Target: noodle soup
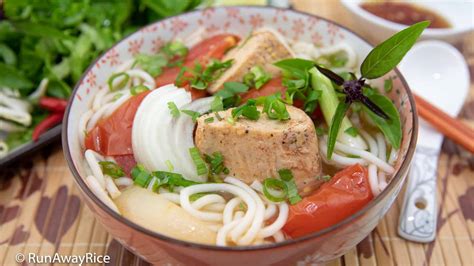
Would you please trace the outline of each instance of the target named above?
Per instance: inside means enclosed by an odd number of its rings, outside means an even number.
[[[328,71],[348,82],[360,76],[359,67],[366,53],[365,48],[352,39],[314,44],[307,38],[295,39],[268,25],[249,30],[209,32],[198,30],[172,38],[168,36],[159,48],[120,58],[90,93],[82,89],[82,101],[73,103],[73,109],[83,105],[80,112],[71,113],[68,118],[68,146],[81,177],[79,184],[88,188],[108,208],[107,213],[95,208],[101,218],[119,239],[128,239],[128,233],[120,222],[122,217],[132,229],[145,228],[142,238],[164,239],[163,243],[184,243],[211,252],[202,255],[200,261],[209,262],[206,258],[219,248],[242,250],[288,245],[328,231],[358,215],[356,231],[344,226],[328,236],[330,245],[337,248],[322,251],[328,256],[316,258],[318,262],[339,254],[362,239],[376,224],[393,200],[403,179],[398,176],[407,170],[404,161],[411,138],[411,117],[403,104],[399,136],[387,136],[380,126],[380,119],[361,102],[353,102],[343,115],[337,132],[331,135],[332,121],[347,96],[338,80],[334,81]],[[378,104],[377,97],[386,99],[387,92],[392,99],[401,85],[393,73],[378,80],[364,80],[364,95]],[[148,248],[131,239],[132,247],[152,261],[158,263],[150,252],[155,245],[146,241]],[[395,102],[396,108],[382,110],[383,115],[390,115],[390,121],[397,121],[400,100],[407,102],[405,91]],[[316,248],[308,242],[303,250]],[[213,263],[229,261],[222,256]],[[276,257],[265,263],[282,261]]]

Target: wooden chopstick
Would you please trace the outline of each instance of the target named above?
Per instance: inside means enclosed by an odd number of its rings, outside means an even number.
[[[465,124],[458,120],[450,116],[443,111],[428,102],[418,95],[414,95],[415,100],[418,114],[440,132],[450,139],[470,152],[474,154],[474,130],[470,128]]]

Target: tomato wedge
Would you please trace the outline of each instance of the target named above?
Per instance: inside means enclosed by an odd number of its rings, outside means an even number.
[[[324,184],[313,194],[305,198],[297,204],[290,207],[289,216],[283,230],[287,235],[293,238],[299,237],[321,230],[337,223],[361,209],[373,198],[368,179],[368,173],[366,168],[357,164],[346,168],[338,173],[328,182]]]
[[[122,105],[113,113],[108,117],[98,122],[96,126],[86,135],[85,144],[86,149],[90,149],[107,156],[128,155],[133,154],[131,137],[133,121],[137,110],[141,102],[150,91],[146,91],[131,98]]]
[[[192,69],[197,62],[205,66],[211,58],[222,59],[226,51],[227,51],[238,43],[240,37],[230,34],[220,34],[204,40],[193,47],[190,50],[184,61],[184,66]],[[181,69],[180,67],[173,67],[169,68],[165,68],[162,74],[155,78],[156,86],[159,87],[168,84],[174,83]],[[199,90],[189,87],[186,81],[181,86],[191,93],[193,100],[204,97],[208,95],[205,90]],[[191,73],[185,72],[184,76],[190,77]]]

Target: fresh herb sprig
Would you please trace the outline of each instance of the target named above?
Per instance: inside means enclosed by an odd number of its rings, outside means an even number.
[[[363,109],[380,129],[394,148],[399,149],[401,142],[401,127],[400,118],[397,110],[393,103],[385,96],[376,93],[364,94],[364,88],[372,89],[366,83],[366,79],[375,79],[381,77],[389,72],[398,64],[414,44],[425,28],[429,25],[429,21],[423,21],[415,24],[399,32],[374,48],[367,56],[360,67],[361,77],[356,79],[355,75],[351,75],[352,79],[346,80],[330,70],[320,66],[316,66],[320,72],[330,79],[337,85],[342,87],[341,91],[344,95],[344,99],[340,102],[332,119],[329,131],[327,158],[331,158],[342,121],[351,104],[355,102],[359,102],[363,104]]]

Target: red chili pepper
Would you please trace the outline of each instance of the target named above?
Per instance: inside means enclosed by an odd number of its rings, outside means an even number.
[[[68,102],[66,100],[58,98],[50,97],[41,97],[39,101],[39,106],[44,109],[53,112],[58,112],[63,113],[65,110]]]
[[[61,113],[52,113],[50,114],[34,128],[34,130],[32,134],[32,137],[33,141],[37,141],[42,134],[49,129],[54,126],[58,124],[62,121],[63,116],[64,112],[59,112]]]

